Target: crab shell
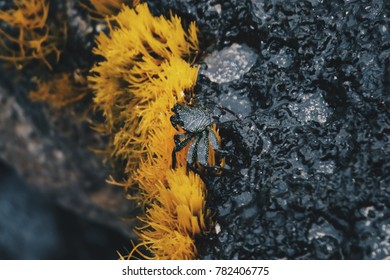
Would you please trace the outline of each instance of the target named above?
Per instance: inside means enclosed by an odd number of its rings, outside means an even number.
[[[177,125],[178,125],[188,132],[195,133],[199,133],[205,130],[206,128],[211,126],[215,122],[211,115],[210,111],[206,109],[206,110],[195,107],[191,107],[179,104],[175,104],[172,110],[175,114],[170,119],[173,126],[177,129]]]

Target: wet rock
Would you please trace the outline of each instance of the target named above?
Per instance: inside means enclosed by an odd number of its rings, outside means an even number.
[[[123,192],[110,186],[105,183],[107,172],[102,164],[102,158],[88,150],[88,146],[94,143],[87,128],[82,126],[78,127],[75,120],[67,119],[69,123],[59,122],[37,105],[29,102],[21,103],[6,89],[0,87],[0,159],[13,167],[22,178],[32,187],[52,197],[53,201],[80,214],[80,215],[104,224],[109,224],[116,228],[123,233],[128,231],[127,226],[117,218],[133,207],[123,199]],[[75,137],[65,137],[69,133]],[[31,115],[29,111],[34,111],[35,115]],[[40,125],[45,126],[43,131]]]
[[[46,194],[32,189],[9,167],[0,162],[0,259],[7,259],[114,259],[119,258],[115,250],[128,246],[128,236],[109,225],[89,219],[71,210],[61,207]]]
[[[198,244],[201,257],[228,259],[240,258],[263,259],[293,258],[298,259],[381,259],[389,257],[387,245],[389,236],[387,210],[390,206],[388,162],[390,158],[389,131],[389,69],[388,33],[390,5],[382,1],[253,1],[242,3],[244,12],[230,17],[232,21],[213,34],[232,40],[223,47],[235,44],[245,44],[257,52],[258,58],[251,68],[239,78],[221,83],[205,78],[199,80],[201,97],[227,106],[240,115],[238,119],[220,129],[223,149],[232,153],[225,158],[229,171],[218,177],[210,176],[208,207],[217,214],[214,219],[221,227],[217,238],[212,234]],[[230,36],[240,30],[239,23],[233,20],[241,16],[253,25],[253,37],[244,32],[239,36]],[[240,204],[234,201],[242,196],[251,198]],[[240,100],[248,101],[244,115]],[[236,2],[228,0],[229,4],[222,5],[222,11]],[[207,94],[206,88],[213,88],[213,94]],[[368,213],[361,205],[370,205]],[[222,30],[230,35],[221,35]]]
[[[240,45],[235,43],[230,46],[225,48],[220,51],[215,51],[209,55],[205,59],[205,64],[207,65],[207,69],[200,72],[209,78],[212,82],[219,83],[227,83],[242,78],[242,75],[249,71],[251,67],[252,67],[256,60],[257,56],[254,50],[245,45]]]

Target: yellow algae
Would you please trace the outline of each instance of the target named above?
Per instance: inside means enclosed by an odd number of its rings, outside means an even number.
[[[191,65],[198,51],[197,27],[192,22],[187,32],[183,29],[180,18],[171,14],[170,18],[154,17],[150,12],[146,4],[141,4],[132,9],[124,5],[119,14],[110,18],[108,34],[102,33],[97,37],[94,53],[104,59],[92,68],[89,80],[94,91],[95,109],[101,112],[105,119],[104,123],[96,126],[99,131],[111,137],[111,156],[123,162],[125,179],[119,182],[109,180],[114,184],[138,190],[146,214],[138,218],[144,225],[135,230],[141,240],[127,257],[132,258],[135,252],[146,258],[161,259],[193,259],[197,257],[197,250],[195,244],[195,237],[205,233],[209,224],[209,216],[205,208],[206,189],[204,184],[198,175],[188,170],[186,160],[187,147],[177,153],[177,168],[172,170],[172,153],[175,145],[173,136],[178,133],[171,124],[172,108],[177,103],[183,103],[192,98],[192,94],[197,78],[199,67]],[[215,163],[214,154],[211,150],[209,159],[209,163]],[[143,255],[144,250],[152,255]]]
[[[154,196],[153,202],[146,211],[146,216],[140,219],[147,225],[136,231],[142,240],[139,246],[143,246],[158,259],[192,259],[196,257],[197,253],[194,241],[194,237],[205,232],[207,228],[205,220],[205,187],[199,176],[193,173],[187,173],[186,167],[180,167],[174,170],[170,170],[166,172],[166,183],[158,182],[155,186],[156,192]]]
[[[90,75],[91,86],[95,93],[94,101],[96,105],[96,109],[102,112],[106,122],[98,127],[99,131],[108,135],[113,135],[112,155],[126,160],[126,170],[134,170],[142,159],[146,157],[146,149],[151,127],[158,126],[157,114],[171,114],[170,110],[176,102],[184,101],[183,92],[193,87],[197,77],[198,67],[191,66],[187,61],[197,48],[196,27],[192,24],[189,33],[185,32],[178,17],[173,15],[170,21],[162,17],[153,17],[146,4],[140,4],[134,9],[124,6],[121,12],[113,18],[118,28],[111,27],[108,35],[101,33],[97,39],[97,45],[94,52],[106,59],[93,67]]]
[[[77,70],[73,73],[60,73],[53,76],[51,80],[45,81],[37,81],[36,84],[37,84],[36,89],[30,92],[29,97],[34,101],[44,102],[48,103],[51,107],[59,108],[64,107],[77,102],[84,98],[89,92],[87,85],[87,82]]]
[[[164,78],[161,66],[165,61],[169,66],[172,58],[177,60],[189,58],[198,45],[196,37],[196,27],[192,24],[189,33],[184,32],[178,17],[174,16],[169,21],[162,17],[153,17],[146,4],[142,4],[133,9],[125,6],[122,10],[113,20],[118,26],[117,28],[111,27],[109,36],[101,32],[97,39],[97,46],[94,50],[95,54],[104,57],[105,61],[98,64],[92,69],[93,76],[91,76],[92,86],[96,92],[95,102],[107,119],[107,131],[112,133],[113,127],[124,120],[121,116],[128,106],[144,106],[146,101],[153,100],[155,94],[162,91],[154,92],[149,87]],[[187,73],[183,68],[173,67],[183,73]],[[186,64],[184,60],[180,67]],[[187,64],[186,68],[192,68]],[[135,100],[132,95],[136,95]],[[192,76],[196,75],[197,71]]]
[[[67,30],[65,25],[59,28],[55,28],[47,24],[47,20],[49,11],[49,3],[45,0],[13,0],[14,7],[7,10],[0,11],[0,21],[4,23],[0,30],[0,60],[8,61],[20,66],[31,60],[36,59],[43,61],[48,68],[52,70],[52,67],[47,59],[49,55],[54,53],[58,62],[61,51],[58,46],[60,42],[66,40],[66,34]],[[15,35],[13,30],[18,31]]]
[[[93,8],[91,8],[86,5],[82,3],[81,4],[83,7],[87,9],[90,13],[99,17],[111,16],[117,14],[123,5],[128,5],[132,7],[136,6],[139,2],[139,0],[89,0],[89,1]]]

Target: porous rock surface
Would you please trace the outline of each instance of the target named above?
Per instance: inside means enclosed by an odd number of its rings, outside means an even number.
[[[224,1],[171,1],[171,7],[197,21],[202,35],[203,64],[198,83],[199,100],[211,100],[236,112],[240,119],[221,125],[222,148],[228,152],[225,166],[228,171],[219,176],[208,175],[208,206],[214,214],[214,231],[198,241],[200,257],[208,259],[384,259],[390,257],[390,146],[389,142],[390,122],[389,116],[390,86],[390,3],[382,0],[331,1],[234,0]],[[227,50],[247,49],[255,56],[242,55],[235,56]],[[254,56],[255,62],[248,68]]]

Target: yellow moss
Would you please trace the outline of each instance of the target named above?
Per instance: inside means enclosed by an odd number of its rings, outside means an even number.
[[[117,14],[123,5],[125,4],[131,7],[132,7],[136,6],[139,2],[139,0],[89,0],[90,4],[93,6],[93,10],[87,6],[81,3],[81,5],[87,9],[90,13],[99,17],[111,16]]]
[[[97,110],[101,111],[105,119],[105,123],[96,127],[100,132],[112,137],[112,157],[121,159],[125,165],[125,182],[116,182],[111,178],[112,183],[126,187],[137,186],[147,215],[140,218],[144,226],[136,230],[141,241],[127,257],[131,258],[135,252],[146,258],[151,258],[142,254],[140,247],[152,254],[154,259],[194,259],[198,255],[194,241],[196,236],[207,232],[208,216],[205,209],[205,187],[200,177],[187,169],[186,158],[188,147],[177,153],[177,169],[171,170],[172,154],[175,144],[173,138],[177,132],[170,122],[174,104],[185,102],[188,97],[184,92],[191,94],[197,78],[199,67],[190,65],[198,51],[197,27],[191,22],[188,32],[184,30],[178,17],[173,15],[168,19],[152,16],[146,4],[140,4],[134,9],[124,6],[117,16],[110,18],[109,34],[100,34],[97,39],[97,46],[94,50],[95,54],[101,56],[105,59],[93,67],[89,79],[95,94],[94,100]],[[215,160],[211,150],[209,162],[213,164]]]
[[[205,212],[205,187],[199,176],[193,173],[188,173],[185,167],[182,166],[174,170],[166,170],[166,183],[159,182],[154,186],[156,190],[153,201],[146,212],[146,216],[141,218],[146,226],[137,230],[143,242],[138,246],[143,246],[158,259],[192,259],[196,257],[197,253],[196,247],[194,243],[194,237],[203,233],[206,231]],[[136,246],[135,250],[139,249]]]
[[[186,60],[191,59],[191,53],[196,52],[198,45],[196,34],[196,27],[192,23],[188,33],[185,32],[178,17],[172,15],[170,20],[160,17],[153,17],[146,4],[140,4],[134,9],[124,6],[122,10],[113,20],[116,24],[117,28],[110,27],[110,35],[102,33],[97,37],[97,48],[93,51],[98,55],[102,56],[106,59],[92,68],[93,75],[89,76],[95,95],[96,109],[101,111],[106,119],[105,123],[97,128],[104,134],[113,135],[113,156],[121,158],[126,161],[126,171],[135,170],[141,160],[145,158],[151,128],[158,126],[158,114],[169,115],[171,109],[175,103],[184,101],[184,91],[194,87],[199,67],[192,67]]]
[[[49,9],[48,1],[44,0],[12,0],[15,7],[4,11],[0,11],[0,20],[4,25],[0,29],[0,59],[12,62],[20,66],[24,63],[33,59],[37,59],[43,61],[49,69],[53,69],[47,60],[47,56],[54,53],[58,62],[58,60],[61,52],[58,47],[58,42],[60,37],[66,38],[66,25],[54,32],[52,27],[47,25],[47,20]],[[15,36],[13,32],[6,30],[15,30],[19,33]]]
[[[172,152],[175,146],[173,138],[177,131],[172,126],[169,121],[169,115],[164,118],[161,118],[160,126],[156,127],[150,135],[147,157],[141,163],[139,167],[133,175],[133,179],[137,182],[139,187],[142,191],[145,199],[151,202],[155,196],[156,191],[155,182],[166,182],[166,172],[171,169],[172,161]],[[188,147],[177,153],[177,164],[181,167],[186,167],[186,154]]]
[[[45,26],[49,8],[46,1],[40,0],[14,0],[13,2],[17,8],[6,11],[0,11],[1,19],[5,21],[10,25],[15,26],[26,28],[42,28]]]
[[[136,251],[140,256],[146,259],[173,260],[186,260],[195,259],[197,256],[197,250],[193,240],[190,236],[182,234],[169,228],[160,227],[158,229],[159,233],[164,233],[154,236],[150,234],[146,236],[142,236],[144,241],[135,246],[133,250],[125,257],[122,256],[122,259],[130,259]],[[150,252],[154,252],[155,256],[160,256],[158,257],[151,257],[142,253],[138,248],[142,247]]]
[[[30,92],[29,97],[34,101],[46,102],[51,106],[57,108],[64,107],[79,101],[85,97],[89,92],[86,79],[82,75],[78,70],[73,73],[62,73],[54,75],[51,80],[47,81],[37,81],[37,89]]]
[[[90,78],[93,87],[96,92],[95,102],[98,109],[102,111],[107,120],[106,125],[107,132],[111,133],[124,119],[123,114],[127,106],[143,106],[157,94],[161,89],[156,92],[152,91],[159,85],[152,85],[165,78],[162,66],[163,62],[168,68],[173,57],[177,65],[180,59],[188,59],[193,52],[198,49],[198,42],[196,38],[196,27],[192,23],[188,34],[185,32],[178,17],[174,16],[169,21],[162,17],[153,17],[146,4],[142,4],[133,9],[125,6],[122,11],[112,20],[119,26],[115,29],[110,26],[110,36],[102,33],[97,37],[97,46],[94,50],[95,54],[102,56],[106,59],[91,70],[95,74]],[[179,69],[182,75],[191,72],[191,67],[184,60],[180,66],[171,67],[171,72]],[[193,69],[188,80],[198,73]],[[135,100],[132,95],[136,95]]]

